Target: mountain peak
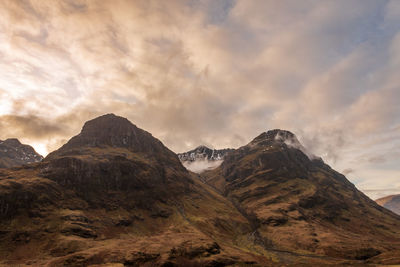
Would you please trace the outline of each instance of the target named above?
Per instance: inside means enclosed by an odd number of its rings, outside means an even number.
[[[315,160],[323,162],[321,158],[316,156],[311,152],[306,149],[300,142],[297,138],[296,135],[289,131],[285,130],[277,129],[273,129],[275,130],[270,130],[261,134],[251,141],[249,145],[251,146],[262,147],[268,146],[271,147],[286,147],[299,150],[307,156],[311,160]]]
[[[191,162],[198,160],[207,160],[212,161],[223,160],[226,154],[234,150],[229,148],[223,149],[210,149],[209,147],[202,145],[200,145],[194,149],[183,153],[179,153],[178,156],[181,161],[184,162],[188,161]]]
[[[16,138],[9,138],[5,140],[4,143],[10,145],[17,146],[21,145],[21,142]]]
[[[83,135],[91,135],[96,136],[101,135],[106,133],[110,135],[128,135],[132,132],[133,128],[132,126],[137,127],[132,124],[129,120],[123,117],[117,116],[111,113],[112,114],[106,114],[86,122],[84,125],[80,134]]]
[[[276,129],[272,130],[270,130],[262,133],[251,141],[250,143],[251,145],[268,146],[285,144],[290,147],[299,148],[303,147],[302,146],[295,135],[291,132],[286,130]]]
[[[125,148],[133,152],[155,153],[168,150],[159,140],[155,138],[149,133],[139,128],[127,119],[113,114],[106,114],[86,122],[83,127],[81,132],[58,150],[50,154],[55,155],[65,154],[67,151],[74,150],[78,150],[85,147],[97,147],[102,148],[106,147]]]
[[[44,158],[36,152],[31,146],[23,144],[16,138],[9,138],[4,141],[0,140],[0,168],[5,168],[14,167],[22,165],[41,161]]]
[[[278,129],[274,129],[266,132],[261,133],[260,135],[256,137],[253,141],[257,141],[272,140],[270,141],[279,140],[284,140],[296,138],[296,137],[292,132],[285,130]]]
[[[204,145],[200,145],[193,150],[202,150],[206,149],[210,150],[210,148]]]
[[[226,155],[235,149],[211,149],[203,145],[201,145],[192,150],[183,153],[179,153],[178,156],[183,165],[189,170],[199,173],[205,170],[211,169],[217,167],[222,162]]]
[[[143,139],[150,139],[151,134],[138,128],[127,119],[113,114],[107,114],[86,122],[83,127],[81,132],[76,139],[84,142],[79,144],[97,147],[100,146],[124,147],[135,148],[133,149],[143,150]]]

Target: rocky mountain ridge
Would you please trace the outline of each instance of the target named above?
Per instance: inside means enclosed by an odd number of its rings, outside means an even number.
[[[240,247],[249,247],[253,244],[245,238],[252,231],[245,218],[226,200],[184,168],[176,155],[155,138],[123,118],[112,114],[107,114],[86,123],[80,133],[55,152],[51,153],[40,163],[13,169],[0,170],[0,265],[69,266],[87,266],[112,263],[133,266],[151,265],[160,266],[190,266],[199,262],[203,264],[228,264],[260,261],[264,256],[249,254],[233,244],[233,239],[242,239]]]
[[[226,155],[235,150],[233,149],[211,149],[205,146],[200,146],[188,152],[177,154],[184,167],[189,170],[196,173],[201,173],[207,170],[213,169],[217,167],[221,164],[224,159]]]
[[[400,263],[400,217],[381,207],[360,192],[342,175],[333,170],[321,160],[311,159],[292,144],[295,136],[288,131],[274,130],[261,134],[248,144],[226,154],[222,165],[198,175],[186,170],[176,154],[163,145],[160,141],[123,118],[111,113],[86,122],[81,132],[59,149],[50,154],[41,162],[17,168],[0,170],[0,265],[67,266],[305,266],[394,264]]]
[[[234,151],[234,149],[226,148],[228,149],[211,149],[205,146],[200,146],[194,149],[183,153],[179,153],[177,154],[181,162],[192,162],[198,160],[205,160],[214,161],[223,160],[226,154],[230,152]]]
[[[18,166],[32,163],[39,162],[44,158],[36,152],[30,145],[21,144],[19,140],[15,138],[5,139],[4,141],[0,140],[0,168],[6,168]]]

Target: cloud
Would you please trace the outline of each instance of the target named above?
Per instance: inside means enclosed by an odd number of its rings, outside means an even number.
[[[354,172],[354,170],[350,168],[343,170],[341,173],[345,175],[347,175],[353,172]]]
[[[192,162],[188,161],[189,162],[183,162],[184,167],[189,170],[196,173],[200,173],[204,171],[213,169],[218,167],[223,161],[224,160],[218,160],[212,161],[205,159],[203,160],[197,160]]]
[[[379,173],[390,171],[391,175],[399,171],[395,166],[399,159],[394,152],[400,132],[393,129],[400,124],[400,112],[398,102],[400,95],[398,72],[400,67],[400,33],[398,29],[398,1],[353,0],[323,1],[183,1],[125,1],[65,0],[51,1],[4,1],[0,14],[0,107],[2,139],[11,135],[46,146],[48,150],[52,150],[78,132],[85,121],[97,115],[112,112],[126,117],[139,126],[151,132],[173,150],[179,152],[204,144],[216,147],[240,147],[263,131],[276,128],[293,131],[310,153],[321,156],[336,169],[354,169],[348,176],[360,185],[375,178],[359,170],[372,169]],[[367,161],[385,154],[385,162]],[[380,183],[392,184],[392,178],[383,178]],[[369,149],[367,143],[373,143],[373,149]]]
[[[37,139],[40,138],[40,139],[46,136],[48,137],[54,135],[59,134],[62,130],[58,125],[52,124],[48,121],[41,118],[33,115],[27,116],[4,115],[0,117],[0,127],[6,131],[8,135],[15,136],[21,136],[26,135]]]

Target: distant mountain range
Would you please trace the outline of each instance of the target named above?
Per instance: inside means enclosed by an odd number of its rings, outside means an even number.
[[[264,266],[378,266],[400,263],[400,216],[380,206],[363,194],[341,174],[332,169],[320,159],[307,156],[297,144],[297,137],[289,131],[275,130],[262,133],[246,145],[234,150],[212,153],[206,148],[179,157],[149,133],[137,127],[127,119],[108,113],[85,123],[80,133],[40,162],[18,167],[0,169],[0,265],[11,266]],[[196,174],[187,170],[180,161],[197,161],[197,154],[210,161],[220,162],[219,167]]]
[[[199,160],[211,160],[209,161],[223,160],[226,154],[230,152],[234,151],[234,149],[211,149],[205,146],[200,146],[190,151],[183,153],[179,153],[177,154],[179,158],[182,162],[187,162],[187,161],[191,162]]]
[[[394,212],[395,213],[400,215],[400,194],[396,194],[398,195],[392,195],[381,198],[376,200],[377,203],[382,206]]]
[[[30,145],[21,144],[19,140],[14,138],[12,138],[4,141],[0,140],[0,168],[6,168],[18,166],[31,163],[39,162],[44,158],[36,152]]]
[[[198,173],[215,168],[221,164],[226,155],[230,152],[234,151],[234,149],[211,149],[205,146],[200,146],[192,150],[184,153],[179,153],[177,154],[179,158],[182,163],[187,169],[192,171]]]

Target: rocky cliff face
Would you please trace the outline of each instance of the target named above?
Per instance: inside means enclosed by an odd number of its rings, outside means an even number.
[[[155,138],[149,133],[137,127],[125,118],[117,116],[113,114],[107,114],[87,122],[83,126],[81,133],[74,137],[59,149],[49,154],[45,159],[51,159],[55,157],[70,154],[79,153],[82,149],[91,148],[118,148],[125,149],[131,152],[138,153],[142,153],[156,157],[167,155],[175,160],[177,158],[175,154],[163,145],[159,140]]]
[[[0,141],[0,168],[6,168],[18,166],[31,163],[39,162],[44,158],[37,153],[31,146],[27,145],[21,144],[18,139],[12,138],[14,139],[8,139],[4,141]]]
[[[179,161],[178,157],[158,140],[153,137],[147,132],[138,128],[126,119],[112,114],[108,114],[87,122],[83,127],[81,133],[73,138],[59,149],[49,154],[43,161],[44,167],[40,175],[55,181],[62,186],[76,190],[83,197],[92,202],[97,199],[93,194],[102,194],[103,198],[108,195],[103,193],[112,190],[128,192],[133,189],[137,194],[128,196],[133,201],[147,205],[156,200],[167,201],[168,195],[172,198],[188,190],[191,180],[187,178],[187,172]],[[99,205],[105,205],[103,200]],[[122,201],[125,205],[128,201]]]
[[[386,208],[399,215],[400,215],[400,195],[390,195],[376,200],[377,203],[382,206]]]

